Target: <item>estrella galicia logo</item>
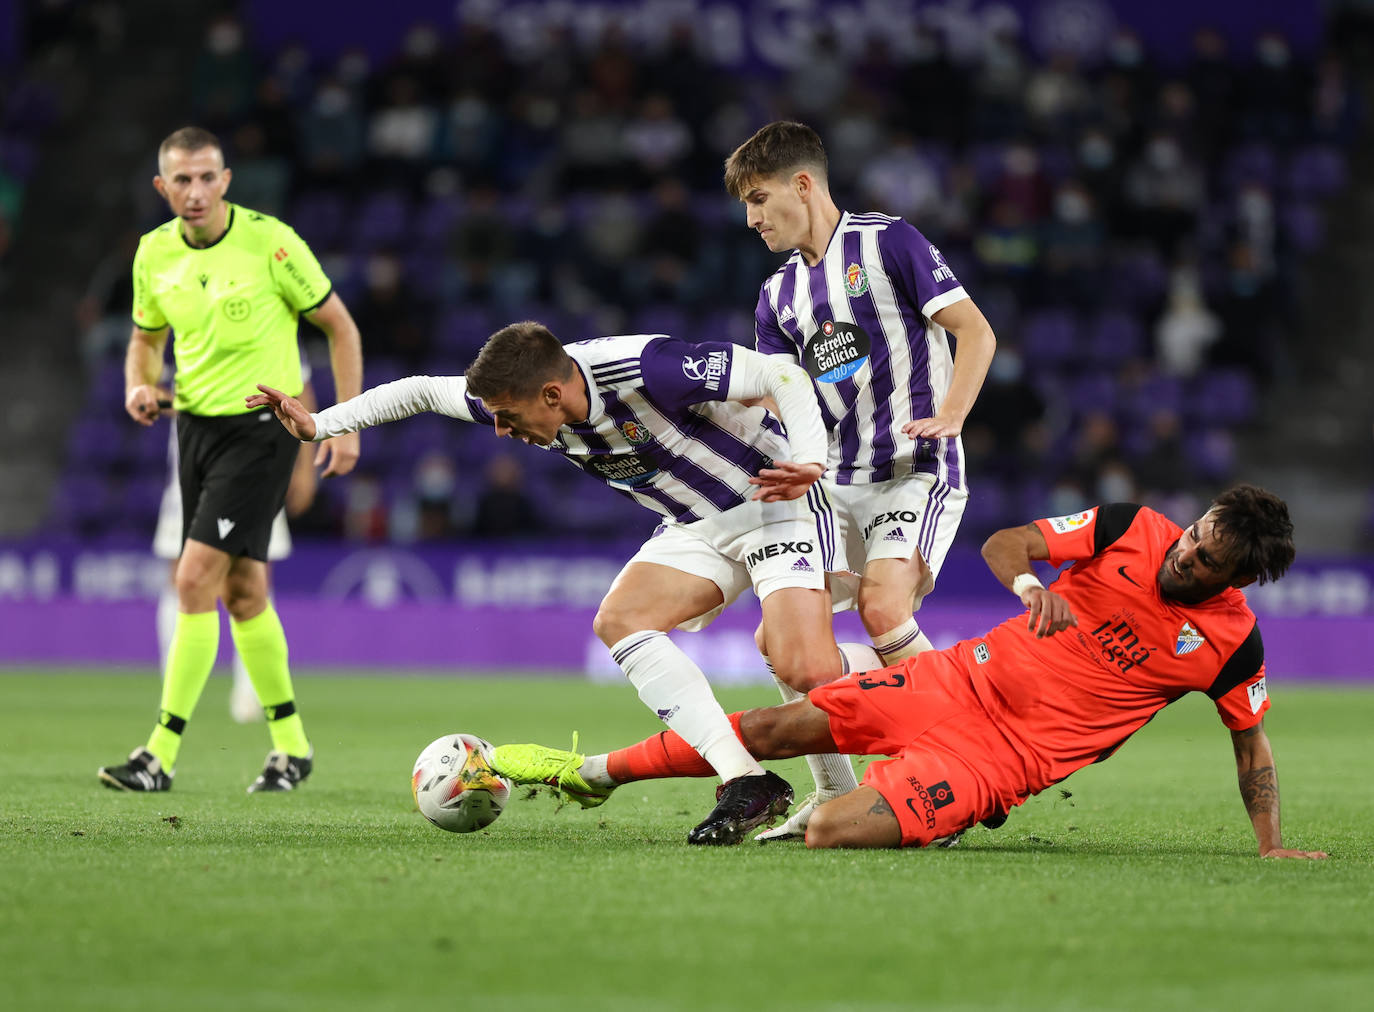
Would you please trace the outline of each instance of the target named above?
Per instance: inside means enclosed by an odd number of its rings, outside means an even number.
[[[659,468],[647,455],[635,454],[616,454],[612,455],[590,457],[583,462],[584,468],[612,486],[635,487],[651,482],[659,473]]]
[[[871,341],[866,332],[855,324],[842,321],[827,320],[822,324],[819,332],[811,337],[804,350],[803,364],[809,374],[820,382],[837,383],[854,375],[867,362],[871,352]]]

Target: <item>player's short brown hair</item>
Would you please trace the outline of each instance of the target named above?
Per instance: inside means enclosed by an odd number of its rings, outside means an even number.
[[[158,148],[158,160],[160,169],[164,156],[171,150],[198,151],[209,146],[223,153],[223,148],[217,136],[208,130],[197,126],[186,126],[175,131],[164,139]]]
[[[1260,584],[1279,579],[1285,573],[1295,558],[1293,527],[1286,504],[1282,499],[1262,488],[1248,484],[1240,484],[1224,492],[1214,500],[1211,510],[1217,536],[1225,546],[1228,557],[1235,567],[1235,577],[1242,579],[1255,578]]]
[[[793,121],[775,121],[762,128],[732,152],[725,162],[724,181],[728,194],[741,200],[754,183],[780,175],[790,175],[803,169],[810,170],[822,183],[828,179],[828,160],[819,135],[807,125]]]
[[[484,400],[491,398],[511,398],[523,400],[537,395],[546,383],[570,378],[576,366],[560,342],[546,326],[534,321],[522,321],[508,325],[490,336],[465,374],[469,394]]]

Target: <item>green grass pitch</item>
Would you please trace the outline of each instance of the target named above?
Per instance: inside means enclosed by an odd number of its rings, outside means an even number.
[[[629,743],[657,729],[628,686],[594,686],[578,680],[301,676],[299,703],[316,748],[315,776],[295,795],[245,795],[269,746],[264,728],[229,722],[226,678],[213,679],[189,730],[172,793],[137,797],[100,788],[95,767],[118,760],[148,732],[158,686],[146,673],[0,673],[0,993],[8,1010],[614,1009],[1279,1009],[1368,1007],[1374,1000],[1374,801],[1369,754],[1374,692],[1275,687],[1268,730],[1277,752],[1287,844],[1332,852],[1329,862],[1261,862],[1238,795],[1228,736],[1207,700],[1189,698],[1165,711],[1109,762],[1081,773],[1024,806],[997,832],[974,828],[953,851],[809,852],[796,843],[705,850],[685,846],[685,833],[713,804],[713,780],[630,784],[595,812],[517,797],[490,830],[460,837],[431,828],[413,808],[407,777],[419,748],[447,731],[566,745],[574,728],[592,752]],[[727,710],[774,702],[766,689],[721,692]],[[803,763],[777,764],[802,796],[810,785]]]

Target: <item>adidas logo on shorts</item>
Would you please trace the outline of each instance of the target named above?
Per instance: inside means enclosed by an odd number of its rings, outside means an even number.
[[[883,541],[887,541],[904,543],[908,542],[901,527],[894,529],[884,536]]]
[[[809,563],[806,558],[803,557],[794,562],[790,568],[792,571],[813,572],[813,568]]]

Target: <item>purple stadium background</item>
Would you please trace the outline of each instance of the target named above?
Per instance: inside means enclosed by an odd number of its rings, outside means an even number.
[[[303,668],[355,668],[403,673],[424,670],[453,673],[519,670],[574,674],[610,681],[622,677],[590,630],[596,604],[629,552],[562,552],[546,547],[495,552],[476,547],[370,548],[306,545],[278,570],[278,606],[291,638],[293,663]],[[167,564],[150,556],[143,547],[97,548],[38,542],[0,548],[0,664],[94,663],[157,667],[153,612]],[[1260,618],[1270,672],[1277,680],[1371,680],[1368,658],[1374,639],[1374,560],[1300,563],[1281,583],[1251,589],[1249,597]],[[954,551],[920,618],[938,647],[981,632],[1016,612],[1016,604],[992,579],[974,551]],[[706,631],[677,638],[717,684],[765,680],[751,639],[758,612],[753,600],[741,600]],[[853,614],[836,617],[840,640],[865,640]]]

